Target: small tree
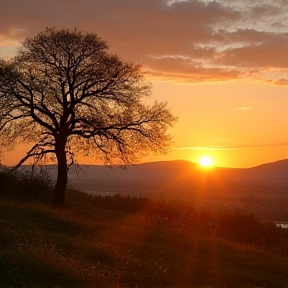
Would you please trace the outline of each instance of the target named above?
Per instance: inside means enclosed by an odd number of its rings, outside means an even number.
[[[15,58],[9,61],[0,61],[0,101],[5,108],[1,113],[1,136],[13,143],[33,143],[33,147],[19,163],[16,168],[33,156],[38,161],[50,153],[55,154],[58,165],[58,172],[52,200],[54,205],[59,206],[64,205],[67,182],[67,171],[74,160],[75,155],[97,155],[108,164],[132,164],[150,151],[162,153],[166,151],[170,143],[170,137],[167,133],[167,129],[174,123],[175,119],[164,103],[147,104],[144,100],[151,93],[151,85],[145,82],[139,65],[124,62],[116,56],[109,54],[107,44],[95,34],[63,29],[48,28],[33,38],[28,38],[24,41]]]

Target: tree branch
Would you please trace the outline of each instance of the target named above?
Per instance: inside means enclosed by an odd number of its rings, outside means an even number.
[[[38,156],[50,153],[55,153],[55,150],[45,150],[38,152],[33,152],[33,150],[38,149],[40,145],[37,143],[28,151],[26,156],[19,161],[18,164],[13,167],[10,171],[10,173],[14,173],[25,161],[31,157],[36,156]]]

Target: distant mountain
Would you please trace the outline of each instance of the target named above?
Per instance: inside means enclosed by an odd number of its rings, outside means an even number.
[[[286,160],[282,160],[275,162],[264,164],[251,168],[245,169],[245,175],[244,177],[248,180],[258,181],[269,182],[282,182],[288,184],[288,159],[284,159]]]
[[[139,164],[127,167],[125,169],[115,168],[108,168],[107,166],[97,165],[90,165],[86,166],[80,165],[77,169],[77,165],[69,171],[70,178],[88,179],[101,180],[170,180],[173,178],[197,178],[202,177],[204,173],[206,176],[213,175],[223,179],[234,181],[267,182],[288,183],[288,159],[275,162],[265,164],[250,168],[231,168],[215,167],[212,169],[204,169],[197,164],[189,161],[181,160],[172,161],[154,162]]]
[[[115,168],[111,168],[101,165],[80,165],[71,167],[68,173],[69,185],[75,188],[92,194],[109,195],[118,193],[123,195],[157,197],[187,199],[193,199],[196,201],[218,201],[222,199],[235,199],[235,197],[246,197],[264,195],[288,195],[288,159],[265,164],[250,168],[231,168],[215,167],[211,169],[206,169],[193,162],[182,160],[145,163],[126,167],[126,169]],[[44,167],[50,174],[52,179],[56,179],[57,171],[57,165],[52,165]],[[20,169],[28,169],[27,165]]]
[[[182,160],[173,161],[153,162],[134,165],[123,168],[103,166],[101,165],[90,165],[86,166],[82,165],[73,167],[69,172],[69,177],[76,178],[77,176],[82,179],[86,179],[113,180],[162,180],[169,179],[172,177],[177,177],[180,175],[191,175],[198,170],[198,165],[194,163],[188,161]]]
[[[218,168],[216,172],[223,178],[227,180],[229,179],[235,181],[248,182],[248,183],[252,182],[257,183],[261,182],[264,183],[284,183],[288,184],[288,159],[277,161],[276,162],[268,163],[253,167],[249,168],[242,168],[238,169],[228,168]]]
[[[135,181],[140,180],[149,180],[170,181],[174,179],[197,179],[205,177],[206,178],[215,178],[228,181],[247,182],[281,183],[288,183],[288,159],[278,161],[264,164],[250,168],[233,168],[215,167],[211,169],[207,169],[200,167],[198,164],[185,160],[165,161],[145,163],[129,166],[124,169],[115,167],[110,167],[102,165],[80,165],[72,166],[69,171],[68,174],[70,180],[82,180],[111,180],[109,181],[121,180],[126,181],[131,180]],[[57,169],[56,165],[45,166],[53,178],[56,178]],[[22,166],[24,170],[28,169],[28,166]]]

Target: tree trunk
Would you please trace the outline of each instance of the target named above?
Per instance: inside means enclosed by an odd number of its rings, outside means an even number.
[[[58,164],[58,168],[57,179],[56,184],[54,188],[52,202],[53,206],[58,207],[64,206],[65,202],[65,196],[67,184],[67,162],[65,149],[66,143],[66,139],[62,139],[58,141],[57,140],[55,147],[55,152]]]

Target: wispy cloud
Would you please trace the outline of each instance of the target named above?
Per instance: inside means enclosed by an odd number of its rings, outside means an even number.
[[[240,79],[245,81],[257,81],[274,85],[288,85],[288,60],[287,56],[288,38],[288,6],[286,0],[218,0],[214,1],[206,0],[166,0],[104,0],[63,1],[49,0],[28,0],[24,2],[20,0],[10,0],[1,2],[0,19],[0,46],[6,46],[5,51],[28,36],[34,35],[48,26],[65,27],[95,32],[111,45],[111,50],[129,61],[139,62],[143,65],[150,77],[192,83],[196,82],[227,81]],[[273,73],[266,73],[272,69]]]
[[[242,111],[248,111],[254,108],[253,106],[244,106],[242,107],[237,107],[233,110]]]
[[[249,111],[257,107],[261,107],[259,106],[265,107],[274,105],[275,102],[273,101],[248,101],[250,102],[245,102],[243,106],[235,107],[234,110],[239,111]]]
[[[176,147],[172,149],[174,150],[187,150],[206,151],[221,151],[238,149],[251,148],[271,147],[275,147],[288,146],[288,142],[283,142],[285,143],[277,143],[257,144],[253,144],[229,146],[194,146],[180,147]]]
[[[235,147],[221,146],[208,146],[210,147],[202,146],[190,146],[186,147],[176,147],[172,149],[175,150],[187,150],[204,151],[218,151],[229,150],[236,149]]]

